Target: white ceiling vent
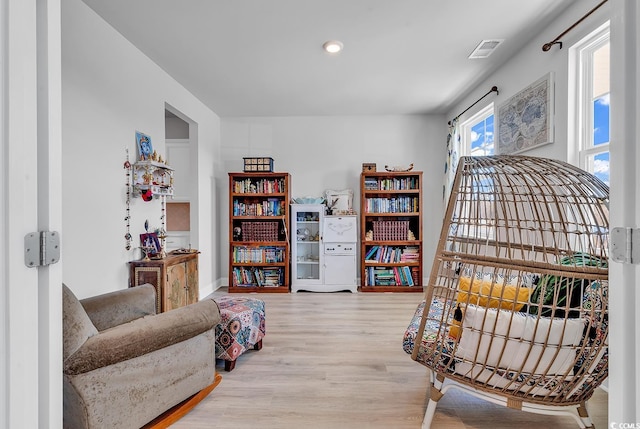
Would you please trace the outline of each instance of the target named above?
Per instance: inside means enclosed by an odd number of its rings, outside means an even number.
[[[489,40],[482,40],[474,50],[469,56],[469,59],[474,59],[487,58],[505,39],[491,39]]]

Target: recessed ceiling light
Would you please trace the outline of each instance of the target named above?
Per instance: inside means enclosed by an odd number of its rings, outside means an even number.
[[[330,40],[332,41],[328,41],[323,44],[323,49],[327,52],[333,54],[335,54],[339,52],[343,49],[343,45],[340,41]]]

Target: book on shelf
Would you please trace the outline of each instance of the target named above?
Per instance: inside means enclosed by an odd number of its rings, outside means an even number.
[[[364,261],[370,262],[389,263],[398,262],[402,262],[402,257],[403,251],[400,247],[384,246],[380,246],[376,245],[371,247],[367,253]]]
[[[365,284],[371,286],[413,286],[417,284],[414,280],[411,268],[407,266],[402,266],[398,267],[368,267],[365,271],[366,278],[365,280]]]
[[[396,191],[401,190],[417,190],[419,185],[418,176],[386,178],[373,177],[369,176],[364,178],[364,184],[365,190],[392,190]]]
[[[367,213],[414,213],[419,211],[419,197],[402,196],[400,197],[394,197],[390,198],[382,197],[376,197],[366,198],[365,203],[365,209]]]
[[[235,267],[233,271],[233,282],[234,286],[255,287],[276,287],[281,286],[284,282],[284,270],[280,267],[266,267],[262,268],[252,267]]]
[[[406,241],[409,237],[409,220],[398,220],[394,221],[388,220],[383,220],[381,221],[373,221],[373,236],[374,240],[389,241]]]
[[[270,198],[259,202],[247,202],[240,200],[234,199],[233,204],[233,216],[281,216],[286,213],[285,202],[281,199]]]
[[[270,246],[253,247],[247,246],[234,246],[233,251],[233,263],[268,263],[283,262],[285,259],[285,251],[284,247]]]
[[[285,182],[283,178],[273,179],[265,179],[246,178],[242,180],[234,180],[233,188],[235,193],[241,194],[262,193],[266,194],[273,193],[281,193],[285,191]]]

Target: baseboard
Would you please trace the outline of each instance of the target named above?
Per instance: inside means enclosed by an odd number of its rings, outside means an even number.
[[[225,286],[225,282],[223,281],[226,279],[218,279],[215,283],[211,283],[205,287],[200,287],[199,291],[200,297],[200,299],[203,299],[211,294],[217,290]]]

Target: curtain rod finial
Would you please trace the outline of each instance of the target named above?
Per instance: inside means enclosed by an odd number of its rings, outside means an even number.
[[[545,52],[549,51],[552,47],[553,45],[558,44],[560,49],[562,49],[562,42],[558,41],[554,41],[552,42],[546,43],[542,46],[542,50]]]

